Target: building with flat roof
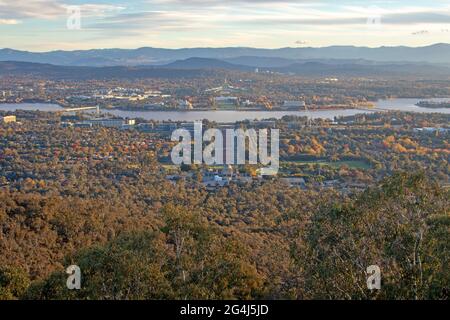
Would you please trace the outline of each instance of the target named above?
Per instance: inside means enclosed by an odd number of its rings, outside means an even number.
[[[83,122],[92,124],[92,126],[112,127],[120,127],[125,124],[124,120],[120,119],[94,119],[90,120],[87,120]]]
[[[306,105],[305,101],[284,101],[283,106],[285,108],[304,108]]]
[[[11,123],[16,122],[16,116],[14,115],[10,115],[8,116],[0,117],[0,122],[5,123]]]
[[[222,97],[218,97],[214,98],[214,101],[217,106],[238,106],[239,104],[239,99],[240,98],[236,97],[220,96]]]

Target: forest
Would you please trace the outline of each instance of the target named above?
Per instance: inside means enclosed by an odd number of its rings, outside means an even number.
[[[449,280],[449,191],[444,190],[421,174],[398,173],[354,198],[339,199],[336,195],[303,194],[285,191],[271,185],[252,190],[233,190],[205,198],[199,194],[184,194],[171,204],[162,205],[159,209],[145,204],[136,205],[131,211],[127,197],[117,198],[115,206],[95,200],[68,197],[44,197],[39,195],[2,193],[0,219],[2,228],[1,241],[0,297],[4,299],[330,299],[448,299]],[[77,264],[82,269],[82,290],[67,291],[65,266]],[[382,291],[369,291],[366,286],[366,266],[379,265],[382,271]]]
[[[208,190],[195,178],[170,181],[160,158],[170,147],[169,142],[160,136],[133,131],[102,128],[90,129],[62,128],[54,116],[38,113],[23,113],[20,124],[0,125],[0,299],[349,299],[448,299],[450,283],[449,261],[450,223],[448,176],[448,136],[414,133],[408,122],[435,125],[447,121],[438,116],[417,115],[421,120],[405,116],[398,128],[391,117],[375,116],[365,120],[366,129],[360,124],[354,124],[332,135],[327,128],[287,129],[282,146],[282,155],[288,157],[290,146],[299,154],[327,157],[343,157],[344,151],[355,156],[367,156],[372,163],[379,164],[369,168],[305,167],[299,171],[313,177],[319,172],[326,177],[349,177],[365,183],[365,190],[343,191],[339,188],[323,188],[312,179],[306,188],[288,187],[279,179],[257,180],[244,184],[233,183],[213,191]],[[82,273],[82,290],[67,290],[65,268],[78,264]],[[367,266],[380,266],[382,278],[382,290],[367,290]],[[371,136],[369,144],[363,138]],[[400,143],[407,151],[396,147]]]

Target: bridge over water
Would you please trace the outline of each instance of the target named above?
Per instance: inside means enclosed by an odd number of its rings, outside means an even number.
[[[62,110],[57,110],[57,112],[73,112],[89,110],[97,110],[97,113],[101,112],[100,111],[100,107],[98,106],[94,106],[96,107],[87,107],[69,108],[65,108]]]

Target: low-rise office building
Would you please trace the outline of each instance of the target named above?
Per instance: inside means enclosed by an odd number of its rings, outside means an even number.
[[[8,116],[0,117],[0,122],[3,123],[12,123],[17,121],[15,115],[10,115]]]

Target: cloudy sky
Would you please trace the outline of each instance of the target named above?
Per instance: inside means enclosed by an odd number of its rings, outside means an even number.
[[[245,46],[267,48],[342,45],[353,45],[374,47],[399,45],[420,46],[441,42],[450,43],[450,0],[417,1],[413,0],[360,1],[292,0],[115,0],[0,0],[0,48],[11,48],[36,51],[85,49],[96,48],[134,48],[146,46],[167,48]]]

